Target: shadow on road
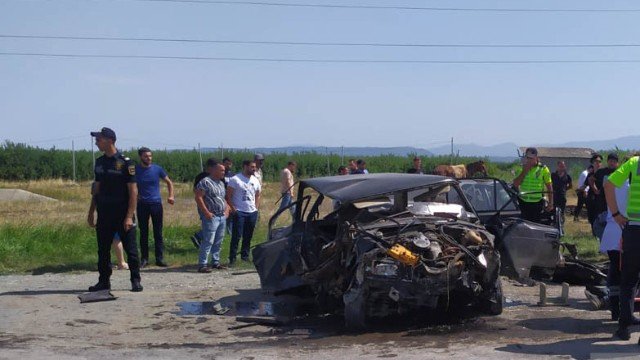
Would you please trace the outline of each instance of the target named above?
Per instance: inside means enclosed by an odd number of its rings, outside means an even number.
[[[522,344],[513,344],[502,347],[496,348],[497,351],[507,352],[517,354],[547,355],[568,356],[575,359],[585,359],[610,358],[615,354],[615,358],[636,357],[640,354],[640,350],[635,342],[626,344],[597,344],[597,342],[612,341],[611,337],[601,338],[594,337],[588,338],[560,341],[555,343],[530,345]]]
[[[604,331],[610,331],[612,334],[616,328],[616,323],[612,322],[608,324],[601,319],[585,319],[570,317],[561,317],[552,319],[546,318],[541,318],[529,319],[520,321],[517,325],[524,327],[531,330],[548,331],[558,331],[569,334],[592,334]]]
[[[34,290],[16,291],[0,293],[0,296],[21,296],[42,295],[55,295],[76,294],[80,294],[86,292],[86,290]]]
[[[63,273],[75,271],[97,271],[96,263],[73,263],[71,264],[49,265],[42,266],[31,270],[31,275],[42,275],[48,273]]]

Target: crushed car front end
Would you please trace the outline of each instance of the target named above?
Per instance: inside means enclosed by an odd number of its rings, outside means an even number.
[[[296,214],[291,225],[284,229],[272,229],[267,243],[258,246],[254,251],[254,260],[264,289],[277,293],[286,293],[314,297],[319,307],[326,312],[343,312],[348,328],[365,329],[368,319],[399,315],[411,315],[412,311],[428,309],[445,311],[461,305],[475,305],[485,313],[498,314],[502,311],[502,293],[499,275],[500,257],[493,244],[494,236],[477,222],[477,217],[455,180],[434,176],[395,174],[377,174],[364,176],[346,176],[312,180],[302,183],[299,189]],[[320,216],[320,208],[326,195],[334,200],[334,210],[324,216]],[[310,188],[319,193],[313,200],[304,191]]]

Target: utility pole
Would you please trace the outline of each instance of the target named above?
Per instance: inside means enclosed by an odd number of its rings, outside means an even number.
[[[454,148],[454,139],[452,136],[451,141],[451,150],[450,161],[450,165],[453,165]]]
[[[72,151],[73,175],[73,181],[75,184],[76,180],[76,158],[75,153],[74,140],[72,140]]]
[[[202,155],[200,143],[198,143],[198,150],[200,163],[201,171],[204,171],[202,157]]]
[[[93,137],[90,137],[90,146],[91,150],[92,158],[93,169],[95,169],[95,162],[94,147]]]
[[[328,147],[325,147],[325,151],[327,159],[327,175],[331,175],[330,164],[329,154],[328,151]]]
[[[344,146],[345,145],[341,146],[341,165],[344,165]]]

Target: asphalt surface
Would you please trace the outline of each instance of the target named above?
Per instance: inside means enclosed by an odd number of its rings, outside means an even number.
[[[260,290],[257,274],[252,272],[223,270],[208,274],[195,273],[195,268],[163,269],[153,267],[143,270],[143,293],[131,293],[127,271],[114,271],[112,282],[115,301],[81,304],[77,296],[96,281],[97,273],[0,276],[0,359],[80,359],[131,358],[167,359],[184,358],[211,359],[343,359],[347,358],[452,359],[525,359],[558,358],[562,359],[629,358],[640,356],[639,332],[633,333],[630,341],[614,341],[611,335],[617,326],[605,311],[592,311],[581,287],[571,287],[569,306],[538,306],[538,288],[518,286],[510,281],[504,281],[506,306],[501,316],[469,317],[441,322],[407,323],[400,319],[380,324],[366,333],[354,334],[346,331],[338,316],[307,317],[284,325],[258,325],[236,321],[236,317],[259,302],[272,301],[271,306],[277,308],[278,300],[264,296]],[[211,305],[216,301],[230,311],[222,315],[214,315]],[[556,285],[549,285],[549,297],[559,297],[561,289]]]

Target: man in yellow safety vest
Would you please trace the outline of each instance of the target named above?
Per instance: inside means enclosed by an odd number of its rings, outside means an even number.
[[[628,329],[630,325],[640,324],[640,320],[633,316],[636,290],[640,275],[640,179],[639,156],[633,156],[612,173],[608,177],[604,182],[604,190],[608,208],[612,215],[613,219],[622,229],[620,296],[620,309],[619,326],[614,335],[623,340],[627,340],[631,337]],[[615,188],[623,185],[628,178],[630,186],[627,201],[626,213],[620,211],[615,195]]]
[[[554,208],[552,183],[550,170],[544,165],[539,162],[537,148],[531,147],[526,149],[523,161],[523,167],[521,172],[514,180],[513,185],[520,190],[520,199],[519,203],[521,211],[522,218],[533,222],[540,222],[544,205],[543,194],[547,193],[548,202],[546,210],[552,212]]]

